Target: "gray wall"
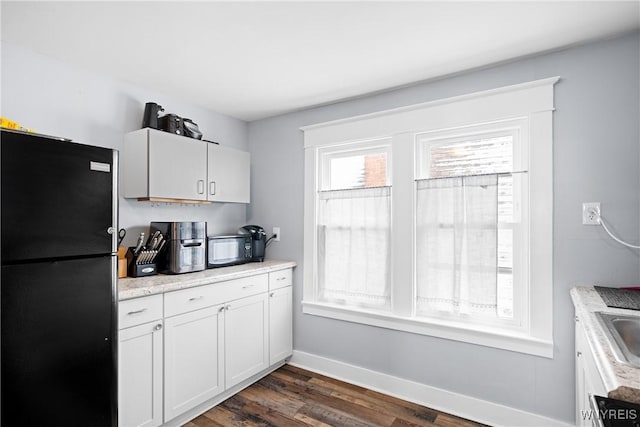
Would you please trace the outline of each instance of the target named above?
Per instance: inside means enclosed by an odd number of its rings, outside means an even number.
[[[197,107],[161,93],[151,91],[71,66],[14,45],[2,41],[1,110],[2,115],[41,133],[69,138],[79,142],[122,150],[124,134],[140,128],[145,102],[155,102],[165,107],[165,112],[191,118],[198,124],[206,139],[217,141],[223,144],[246,150],[248,142],[247,123],[243,121]],[[246,204],[215,204],[203,206],[167,204],[155,204],[120,198],[120,226],[129,230],[124,244],[131,245],[135,244],[137,232],[148,230],[149,222],[181,220],[208,221],[208,234],[226,234],[245,224]]]
[[[640,241],[640,34],[634,33],[622,37],[521,60],[393,91],[249,123],[249,147],[252,154],[252,202],[247,212],[249,222],[263,224],[270,232],[272,226],[280,226],[282,241],[269,245],[267,257],[295,260],[298,264],[294,274],[294,348],[388,374],[569,422],[574,420],[574,322],[569,290],[579,284],[627,285],[640,283],[640,252],[627,249],[607,238],[601,228],[581,226],[581,202],[601,201],[603,214],[619,235],[633,242]],[[550,359],[302,314],[303,208],[303,136],[300,126],[549,77],[558,75],[562,78],[555,88],[554,139],[554,358]]]

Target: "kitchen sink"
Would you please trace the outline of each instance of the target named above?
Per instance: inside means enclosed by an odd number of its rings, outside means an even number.
[[[635,316],[615,314],[600,312],[595,312],[596,317],[604,328],[612,349],[619,360],[639,368],[640,366],[640,316]]]

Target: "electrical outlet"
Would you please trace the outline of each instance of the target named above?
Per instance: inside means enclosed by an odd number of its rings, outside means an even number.
[[[600,202],[591,202],[589,203],[583,203],[582,208],[582,225],[600,225]]]
[[[273,240],[276,241],[280,241],[281,238],[280,233],[280,227],[273,227],[273,230],[272,235],[275,236]]]

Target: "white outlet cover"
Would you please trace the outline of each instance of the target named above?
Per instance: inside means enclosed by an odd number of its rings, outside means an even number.
[[[600,223],[599,217],[600,213],[600,202],[585,202],[582,206],[582,225],[599,225]],[[596,215],[593,214],[595,209]]]

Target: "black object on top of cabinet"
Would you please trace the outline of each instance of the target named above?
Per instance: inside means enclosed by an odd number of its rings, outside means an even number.
[[[164,111],[163,107],[157,104],[152,102],[145,103],[145,107],[142,124],[142,128],[147,128],[159,129],[159,122],[158,124],[159,113]]]
[[[0,293],[1,408],[0,425],[46,425],[85,426],[89,419],[92,426],[117,427],[117,257],[117,151],[21,132],[1,130],[1,239],[2,247]]]
[[[198,125],[188,118],[183,118],[183,125],[184,135],[196,139],[201,140],[203,135],[199,129]]]
[[[158,121],[159,129],[164,131],[170,133],[178,135],[184,135],[184,127],[182,118],[174,114],[168,114],[159,118]]]
[[[237,230],[241,234],[250,234],[252,241],[252,262],[264,262],[266,243],[266,233],[262,227],[257,225],[246,225]]]

